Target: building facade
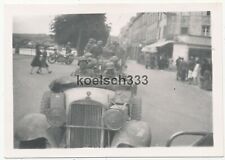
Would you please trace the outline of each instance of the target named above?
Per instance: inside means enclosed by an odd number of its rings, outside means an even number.
[[[211,32],[210,11],[205,12],[178,12],[174,13],[170,12],[146,13],[139,13],[134,17],[130,21],[121,31],[120,38],[120,42],[127,48],[131,58],[137,59],[141,54],[141,49],[146,46],[153,45],[157,43],[157,47],[159,52],[166,52],[167,58],[172,58],[174,62],[178,57],[182,57],[187,61],[191,56],[200,58],[203,57],[211,58]],[[166,41],[170,41],[170,43],[165,43]],[[164,43],[158,43],[163,42]]]

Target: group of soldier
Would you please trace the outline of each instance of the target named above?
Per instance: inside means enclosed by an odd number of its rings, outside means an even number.
[[[118,45],[115,41],[113,44],[113,47],[108,47],[110,46],[104,47],[103,45],[103,41],[99,40],[99,42],[92,38],[91,37],[85,47],[83,56],[78,57],[78,69],[74,70],[76,71],[72,73],[72,76],[78,75],[81,76],[89,76],[94,77],[100,74],[107,77],[114,77],[119,73],[121,73],[125,63],[123,59],[118,57],[117,55],[120,54],[117,49]]]

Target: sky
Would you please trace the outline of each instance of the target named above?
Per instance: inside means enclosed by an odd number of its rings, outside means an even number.
[[[50,30],[50,25],[52,21],[54,18],[54,16],[42,15],[37,15],[33,16],[26,16],[14,17],[13,22],[13,33],[34,33],[32,34],[43,33],[47,34],[51,33]],[[129,21],[132,16],[136,15],[136,13],[117,14],[113,13],[106,13],[107,21],[107,23],[111,23],[112,29],[110,34],[114,36],[118,36],[122,27],[126,25]]]

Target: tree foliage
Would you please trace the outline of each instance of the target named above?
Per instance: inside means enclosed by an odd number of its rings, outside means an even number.
[[[110,30],[110,26],[106,23],[106,19],[105,14],[67,14],[63,15],[60,15],[55,17],[53,21],[51,26],[51,30],[55,35],[55,41],[59,44],[63,45],[67,43],[68,42],[70,42],[72,46],[77,48],[78,51],[83,51],[84,48],[89,38],[94,38],[97,40],[101,40],[104,42],[106,42],[109,35]]]

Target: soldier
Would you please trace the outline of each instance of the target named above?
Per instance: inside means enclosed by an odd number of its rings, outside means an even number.
[[[103,53],[103,43],[101,40],[96,43],[98,44],[93,45],[93,46],[90,51],[93,55],[93,57],[98,59],[100,55],[101,56]]]
[[[50,90],[45,92],[42,97],[40,112],[46,116],[48,120],[48,122],[51,126],[48,128],[48,132],[51,136],[51,137],[54,142],[54,144],[56,147],[60,147],[63,143],[64,138],[65,134],[65,126],[64,126],[66,121],[65,104],[65,95],[63,91],[66,87],[67,86],[62,86],[62,82],[71,81],[67,79],[69,78],[67,77],[62,77],[64,78],[57,79],[51,82],[49,86]]]
[[[119,58],[116,56],[112,56],[110,59],[110,61],[114,63],[115,68],[117,71],[121,71],[122,69],[121,65],[117,62],[119,62]]]
[[[91,37],[88,41],[88,42],[85,47],[84,51],[85,53],[90,52],[91,52],[91,51],[93,47],[96,43],[96,40],[92,38]]]
[[[112,62],[107,62],[105,66],[105,69],[103,73],[103,76],[110,78],[114,78],[116,76],[116,72],[114,67],[114,63]]]
[[[85,57],[81,57],[78,61],[78,65],[79,67],[75,72],[76,75],[82,75],[86,73],[86,71],[88,63],[87,59]]]
[[[118,42],[113,42],[113,51],[114,53],[119,59],[121,66],[124,66],[126,62],[126,55],[124,50],[120,45]]]
[[[71,54],[72,50],[71,47],[71,43],[69,41],[66,46],[66,52],[65,56]]]
[[[88,60],[90,60],[90,57],[86,57],[85,56],[81,57],[78,61],[78,64],[79,68],[74,72],[70,75],[73,76],[77,76],[75,75],[84,76],[89,76],[91,77],[95,75],[94,71],[93,69],[95,68],[91,68],[89,65]]]

